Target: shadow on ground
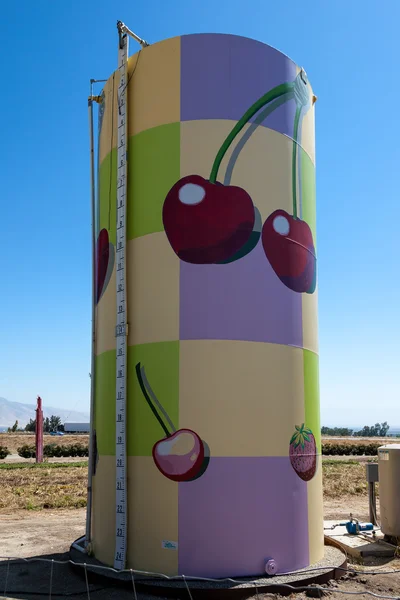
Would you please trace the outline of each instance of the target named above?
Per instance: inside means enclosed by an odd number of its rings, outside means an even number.
[[[37,556],[30,558],[28,562],[19,559],[0,562],[0,598],[27,600],[35,600],[51,598],[55,599],[69,597],[78,600],[87,600],[91,598],[95,600],[115,599],[122,600],[134,598],[133,588],[116,586],[107,583],[104,579],[98,581],[88,572],[88,580],[86,584],[84,569],[77,571],[69,564],[58,564],[51,561],[69,561],[69,553]],[[136,598],[140,599],[153,600],[151,596],[138,593]],[[186,600],[187,592],[184,596]]]

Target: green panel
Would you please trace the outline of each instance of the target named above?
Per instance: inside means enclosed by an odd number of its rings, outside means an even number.
[[[308,350],[303,350],[304,356],[304,385],[305,407],[305,413],[306,425],[313,432],[319,452],[321,451],[321,435],[320,416],[319,393],[319,359],[318,355]]]
[[[109,232],[109,239],[115,246],[116,238],[116,177],[117,167],[116,163],[117,155],[116,150],[112,150],[103,160],[99,168],[99,210],[100,214],[99,223],[100,229],[106,228]]]
[[[115,455],[115,406],[116,384],[115,372],[116,358],[116,351],[112,350],[103,353],[96,357],[95,394],[95,425],[98,451],[100,455]]]
[[[302,217],[310,226],[312,232],[315,248],[316,246],[316,190],[315,167],[307,153],[301,149],[302,200],[302,208],[303,210]]]
[[[128,427],[127,455],[132,456],[151,456],[153,445],[165,436],[163,429],[153,413],[141,390],[136,373],[136,364],[140,362],[145,369],[147,379],[157,399],[161,404],[175,427],[179,428],[179,341],[174,342],[168,342],[145,344],[129,347],[128,356],[128,407],[127,411]],[[167,425],[167,430],[171,429],[161,411],[157,409],[162,419]]]
[[[169,190],[180,179],[180,123],[174,123],[149,129],[131,137],[129,141],[128,168],[128,197],[129,201],[127,216],[127,239],[131,239],[151,233],[163,231],[162,214],[162,209],[165,198]]]

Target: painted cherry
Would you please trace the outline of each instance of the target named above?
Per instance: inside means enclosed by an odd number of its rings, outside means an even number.
[[[114,247],[109,241],[109,237],[107,229],[102,229],[99,234],[97,241],[96,256],[96,302],[98,303],[106,288],[110,280],[114,264]]]
[[[179,482],[191,481],[200,477],[207,469],[210,455],[208,445],[193,430],[187,429],[176,430],[168,415],[156,397],[147,379],[144,368],[139,362],[136,366],[136,373],[141,390],[149,406],[165,433],[165,437],[154,444],[152,451],[153,460],[159,471],[168,479]]]
[[[214,160],[208,181],[199,175],[190,175],[182,178],[171,188],[166,197],[163,209],[163,220],[165,232],[174,251],[182,261],[197,264],[228,263],[239,259],[251,252],[259,241],[261,228],[257,224],[257,212],[248,193],[240,187],[218,183],[218,172],[225,155],[235,139],[249,121],[264,107],[286,94],[294,94],[294,82],[281,84],[270,90],[253,103],[234,126],[220,147]]]
[[[255,211],[253,203],[248,193],[240,187],[234,186],[225,186],[218,182],[213,183],[197,175],[191,175],[182,178],[171,188],[166,197],[163,208],[163,220],[165,231],[172,248],[180,259],[186,262],[196,264],[209,264],[227,262],[245,246],[252,234],[255,221]]]
[[[161,473],[168,478],[174,481],[188,481],[195,478],[202,468],[205,456],[204,444],[200,438],[194,431],[187,429],[180,429],[169,436],[157,442],[153,448],[152,453],[155,464]]]
[[[311,229],[306,222],[297,218],[280,209],[273,212],[268,218],[264,224],[262,232],[262,242],[264,250],[272,268],[281,281],[290,289],[296,292],[314,293],[316,285],[316,260],[315,251]]]

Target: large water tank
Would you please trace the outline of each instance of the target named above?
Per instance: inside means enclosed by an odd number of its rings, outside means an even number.
[[[146,47],[129,59],[128,112],[127,294],[129,330],[127,401],[128,509],[127,567],[170,574],[218,577],[262,574],[267,560],[274,559],[280,572],[307,567],[323,557],[322,477],[321,473],[317,326],[314,98],[306,73],[284,54],[256,40],[230,35],[198,34],[172,38]],[[112,566],[115,552],[115,366],[116,280],[115,276],[117,103],[118,73],[113,73],[104,88],[100,115],[97,232],[103,264],[99,264],[98,299],[96,310],[96,363],[95,424],[98,460],[93,485],[93,550],[99,560]]]
[[[393,537],[400,537],[400,444],[384,445],[378,449],[379,481],[379,497],[380,509],[381,529],[384,534]]]

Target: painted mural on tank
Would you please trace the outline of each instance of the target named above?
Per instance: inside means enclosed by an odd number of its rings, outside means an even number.
[[[235,125],[219,149],[212,166],[208,180],[196,174],[183,177],[169,191],[163,206],[163,220],[165,231],[172,248],[180,259],[192,264],[220,264],[229,263],[244,257],[256,247],[261,235],[263,247],[270,264],[282,283],[294,291],[314,293],[316,285],[316,258],[312,233],[308,224],[301,219],[302,200],[301,187],[299,203],[297,199],[298,173],[297,149],[300,124],[304,114],[315,100],[315,96],[311,96],[306,74],[302,69],[293,82],[280,84],[265,94],[252,105]],[[264,109],[261,122],[283,103],[295,99],[296,104],[293,128],[292,192],[293,200],[293,215],[279,208],[269,215],[261,229],[259,211],[246,191],[242,188],[217,181],[220,165],[229,148],[250,120]],[[228,167],[232,173],[239,153]],[[246,143],[250,140],[247,134]]]
[[[317,253],[315,199],[314,95],[305,72],[284,55],[263,43],[233,35],[197,34],[168,39],[141,50],[129,60],[128,115],[129,136],[127,230],[128,374],[127,406],[128,478],[128,567],[164,573],[219,577],[263,574],[266,557],[274,558],[281,572],[309,566],[323,557],[322,484],[320,445],[317,318]],[[115,496],[115,338],[116,292],[114,250],[116,231],[116,115],[117,73],[107,81],[100,139],[96,324],[96,433],[99,458],[94,481],[93,533],[95,557],[109,564],[113,564]]]

